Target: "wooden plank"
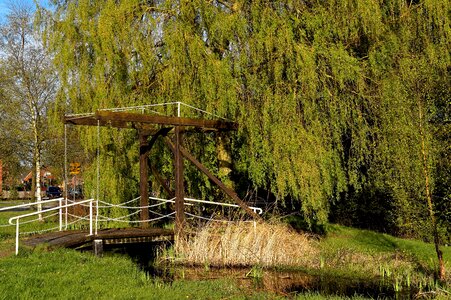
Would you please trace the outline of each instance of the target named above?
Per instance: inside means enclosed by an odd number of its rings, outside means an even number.
[[[120,229],[114,228],[116,229],[111,229],[103,230],[99,231],[95,238],[101,238],[106,239],[110,238],[143,237],[149,236],[168,235],[173,235],[174,233],[171,229],[155,228],[149,228],[145,229],[141,228],[124,228]]]
[[[108,229],[99,231],[97,235],[88,235],[88,231],[82,231],[78,230],[74,231],[63,231],[44,234],[31,237],[24,241],[24,244],[30,246],[34,247],[40,244],[46,244],[52,248],[63,247],[72,248],[91,243],[94,240],[98,240],[98,239],[106,241],[108,240],[107,244],[124,243],[127,241],[142,242],[157,241],[168,241],[173,240],[174,235],[174,231],[168,229],[156,228],[150,228],[146,229],[138,228],[127,228],[125,229]]]
[[[179,117],[150,115],[144,114],[122,112],[100,111],[96,111],[96,118],[101,121],[106,122],[112,121],[117,122],[130,122],[134,123],[157,124],[163,125],[182,126],[191,126],[205,128],[211,128],[221,130],[237,130],[238,124],[234,122],[225,121],[219,120],[213,120],[199,119]]]
[[[182,134],[180,131],[180,126],[175,126],[175,144],[174,148],[175,160],[175,178],[176,184],[175,194],[176,198],[175,201],[176,223],[176,234],[179,235],[183,234],[183,229],[185,221],[184,202],[184,173],[183,158],[181,154],[180,150],[182,146]]]
[[[238,196],[233,190],[229,188],[223,183],[215,176],[202,164],[190,154],[187,150],[180,146],[179,150],[183,156],[196,166],[196,168],[202,172],[214,183],[221,189],[231,198],[244,210],[256,220],[262,221],[262,218],[248,207]],[[175,146],[170,139],[166,137],[165,142],[169,147],[173,151],[175,151]]]

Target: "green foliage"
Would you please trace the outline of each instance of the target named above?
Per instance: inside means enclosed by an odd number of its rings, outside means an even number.
[[[60,103],[69,103],[65,111],[88,112],[100,108],[180,101],[238,121],[240,126],[232,144],[236,176],[244,176],[256,187],[269,190],[276,198],[280,207],[295,204],[309,223],[326,223],[331,207],[356,207],[356,211],[365,205],[365,194],[387,198],[386,214],[390,215],[391,231],[405,235],[428,235],[428,229],[423,229],[426,207],[420,141],[426,140],[428,164],[438,179],[445,171],[435,170],[441,147],[434,132],[435,124],[427,124],[439,105],[449,106],[450,33],[449,1],[423,1],[419,4],[402,0],[293,1],[163,1],[113,0],[84,1],[55,2],[54,21],[46,29],[48,46],[53,49],[61,80]],[[119,200],[127,196],[119,188],[136,182],[136,145],[129,131],[103,130],[102,135],[102,178],[108,179],[102,187],[102,195]],[[215,170],[218,166],[213,136],[192,137],[185,142],[200,160]],[[203,196],[214,193],[204,178],[188,167],[188,194]],[[82,129],[83,142],[89,152],[96,148],[95,132],[89,129]],[[168,177],[171,172],[171,155],[158,148],[160,163]],[[436,184],[447,185],[442,179]]]

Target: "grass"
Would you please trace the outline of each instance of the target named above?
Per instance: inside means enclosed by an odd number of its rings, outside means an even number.
[[[1,259],[0,272],[0,299],[118,299],[245,299],[262,299],[279,298],[274,294],[263,292],[256,292],[244,291],[229,280],[199,281],[174,281],[171,285],[147,276],[143,271],[139,271],[135,264],[126,258],[117,256],[98,258],[90,254],[77,252],[73,250],[61,249],[53,252],[39,251],[23,254],[18,257],[10,257]]]
[[[182,279],[169,283],[151,277],[143,271],[131,260],[124,256],[108,256],[101,258],[96,257],[89,253],[81,253],[74,250],[64,249],[59,249],[49,252],[45,246],[32,250],[21,247],[18,257],[14,255],[15,233],[15,226],[0,227],[0,299],[166,299],[276,299],[280,297],[273,293],[241,288],[229,279],[191,281]],[[35,222],[21,225],[21,231],[32,231],[57,225],[57,218],[52,218],[43,223]],[[0,212],[0,225],[7,225],[9,217],[27,213],[32,211],[22,211],[20,212]]]
[[[366,230],[362,230],[336,225],[329,225],[327,238],[321,241],[322,255],[329,257],[335,257],[340,256],[338,252],[355,253],[374,258],[381,257],[385,260],[398,261],[399,263],[406,262],[413,266],[417,270],[426,273],[433,273],[437,261],[434,245],[415,240],[397,238],[386,234],[382,234]],[[451,247],[441,247],[447,269],[451,268]]]
[[[418,241],[399,239],[388,235],[329,224],[325,238],[299,234],[280,224],[258,224],[255,229],[251,223],[226,226],[210,224],[197,230],[197,234],[179,244],[178,248],[170,250],[165,254],[178,260],[203,266],[206,272],[215,272],[209,266],[251,265],[251,270],[247,274],[249,280],[268,280],[265,269],[271,267],[300,269],[314,275],[337,277],[352,280],[384,280],[398,288],[413,285],[421,286],[420,295],[435,295],[439,299],[451,296],[448,276],[448,286],[434,286],[433,275],[436,258],[433,245]],[[126,257],[118,256],[109,256],[98,258],[90,254],[64,249],[49,252],[43,247],[33,250],[22,248],[19,256],[13,256],[15,227],[0,227],[0,299],[56,299],[96,298],[103,299],[279,299],[283,294],[244,287],[229,279],[191,281],[182,279],[169,283],[148,276]],[[44,223],[33,223],[21,225],[21,230],[26,231],[54,227],[57,221],[56,217]],[[325,299],[319,292],[290,295],[298,299]],[[451,247],[442,247],[449,277],[451,265]],[[8,218],[25,212],[0,212],[0,224],[7,224]],[[365,299],[358,296],[349,298],[329,295],[327,299]],[[436,288],[428,294],[430,287]]]
[[[449,274],[445,283],[439,284],[435,279],[437,260],[434,245],[418,241],[398,238],[388,235],[336,225],[329,225],[327,238],[323,238],[320,244],[323,271],[344,276],[350,276],[364,278],[380,278],[387,283],[392,284],[396,292],[415,286],[418,290],[419,295],[431,291],[436,291],[438,296],[451,297],[451,277],[449,271],[451,267],[451,247],[442,247],[446,268]]]

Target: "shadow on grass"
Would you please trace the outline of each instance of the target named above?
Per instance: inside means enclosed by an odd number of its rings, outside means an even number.
[[[400,250],[397,244],[390,238],[382,234],[369,231],[359,231],[354,237],[354,242],[362,247],[368,248],[368,250],[375,250],[379,252],[390,252]]]

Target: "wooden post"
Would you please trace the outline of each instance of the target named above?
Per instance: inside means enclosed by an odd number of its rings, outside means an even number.
[[[175,159],[175,165],[176,197],[175,201],[176,221],[176,234],[179,235],[183,234],[183,229],[185,221],[184,208],[184,185],[183,162],[183,158],[181,153],[182,135],[180,131],[180,127],[176,125],[175,130],[175,145],[174,149]]]
[[[93,242],[94,254],[97,256],[102,256],[103,254],[103,240],[101,239],[95,239]]]
[[[148,168],[147,164],[148,146],[148,135],[139,134],[140,147],[140,156],[139,160],[140,168],[140,206],[143,207],[148,206],[149,202],[148,197],[148,186],[149,188],[148,179]],[[149,219],[149,212],[147,208],[142,208],[140,216],[140,221],[144,221]],[[148,222],[142,222],[141,227],[146,228],[150,227]]]

